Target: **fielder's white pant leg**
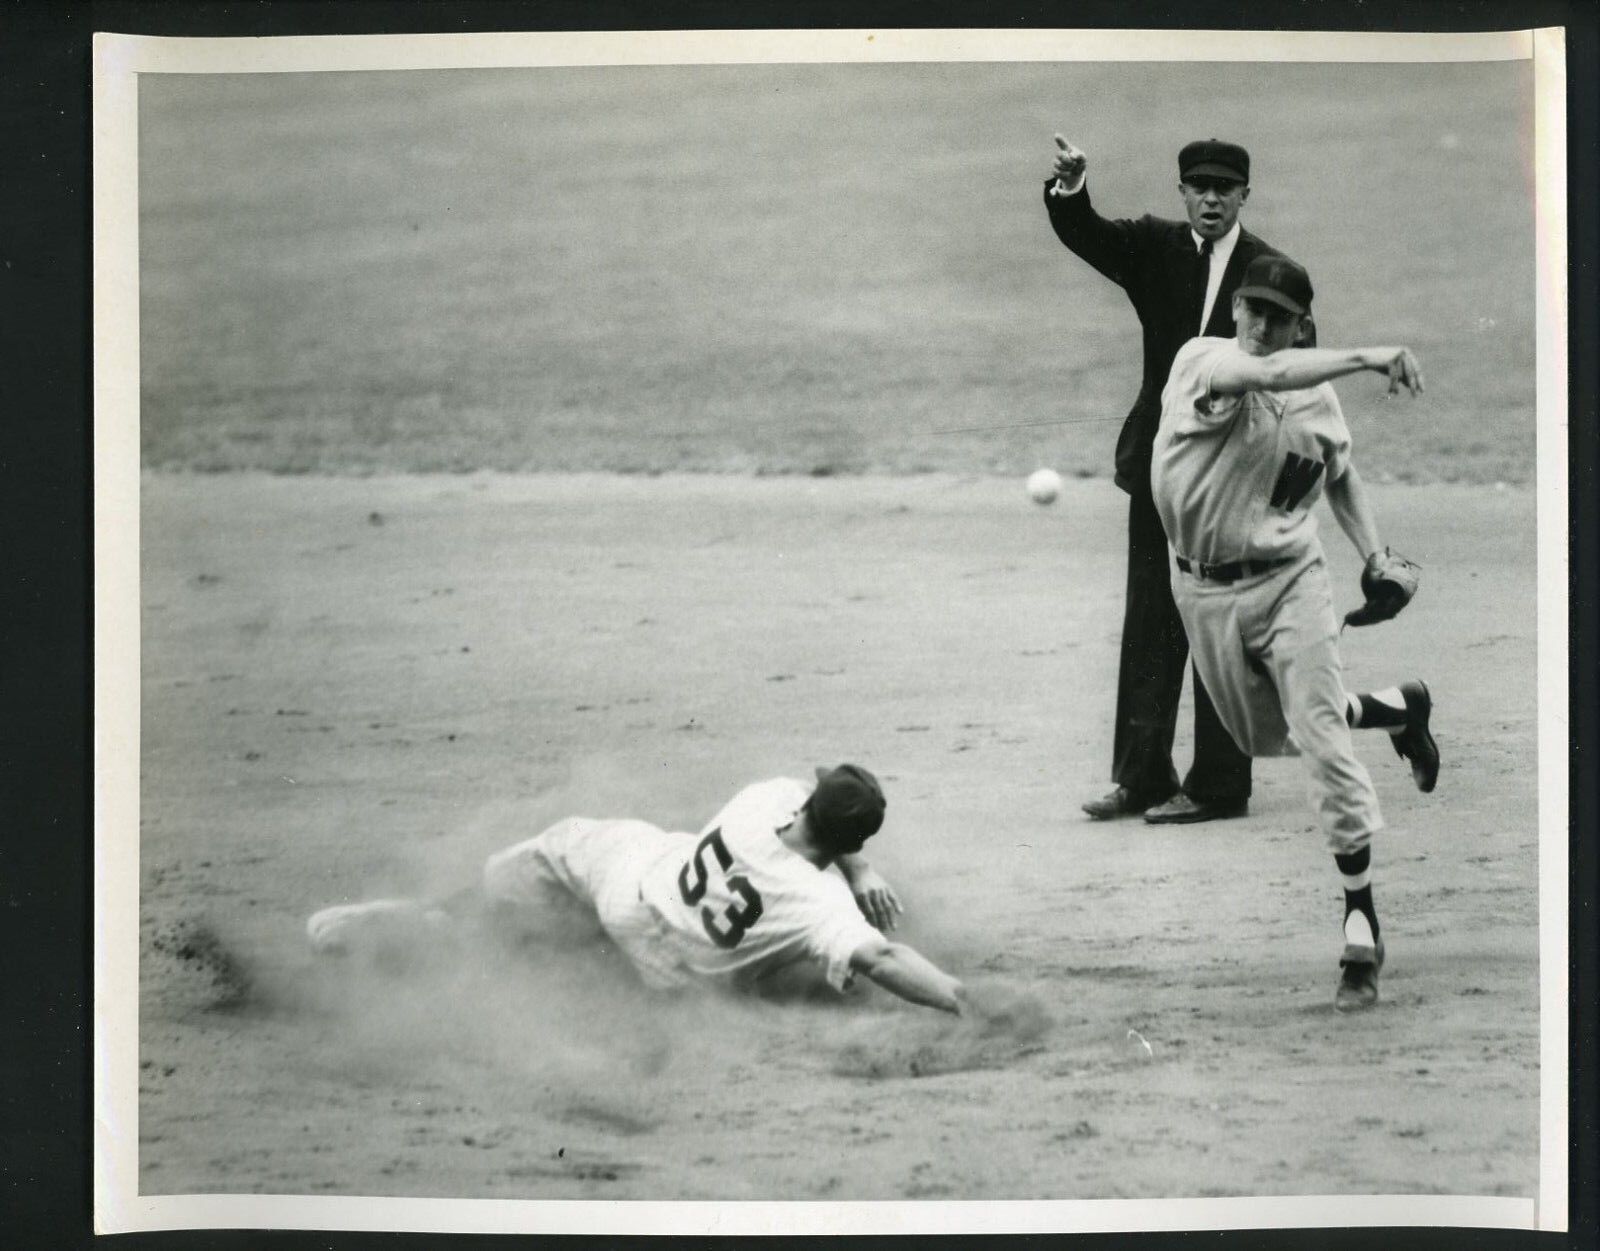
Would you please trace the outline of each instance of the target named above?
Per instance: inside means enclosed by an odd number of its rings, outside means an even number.
[[[1192,658],[1221,721],[1241,750],[1254,758],[1295,754],[1277,690],[1269,674],[1249,652],[1244,598],[1229,584],[1208,583],[1173,568],[1173,593],[1189,642]]]
[[[1267,659],[1281,696],[1291,732],[1306,762],[1310,797],[1330,847],[1337,854],[1346,854],[1363,848],[1383,825],[1376,794],[1366,769],[1356,757],[1346,716],[1346,695],[1337,643],[1338,629],[1324,564],[1319,557],[1301,570],[1283,590],[1265,628]]]

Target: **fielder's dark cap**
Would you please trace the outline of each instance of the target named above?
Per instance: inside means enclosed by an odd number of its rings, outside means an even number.
[[[1247,151],[1241,146],[1213,138],[1191,142],[1180,151],[1178,160],[1181,178],[1204,176],[1233,179],[1248,185],[1250,161]]]
[[[877,780],[868,770],[852,764],[841,764],[834,769],[816,768],[818,783],[808,801],[811,817],[825,841],[834,846],[859,846],[882,827],[887,802]]]
[[[1266,300],[1299,315],[1308,314],[1314,292],[1307,271],[1288,257],[1271,253],[1258,256],[1248,264],[1236,294],[1241,297]]]

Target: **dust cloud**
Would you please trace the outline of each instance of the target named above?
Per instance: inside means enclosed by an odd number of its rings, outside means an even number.
[[[341,956],[313,952],[300,919],[263,943],[259,931],[247,939],[216,916],[191,916],[164,929],[148,954],[150,988],[181,1011],[291,1016],[319,1032],[318,1066],[337,1078],[413,1092],[489,1091],[513,1104],[623,1135],[649,1132],[669,1117],[683,1090],[741,1069],[780,1067],[847,1079],[892,1079],[1003,1067],[1044,1048],[1053,1023],[1038,998],[992,983],[972,984],[972,1012],[960,1019],[904,1004],[860,980],[843,998],[821,988],[816,977],[775,979],[755,996],[692,990],[668,995],[647,989],[590,918],[577,917],[565,943],[520,939],[491,924],[477,886],[484,857],[575,811],[595,810],[584,797],[624,787],[620,775],[596,778],[592,761],[582,774],[525,801],[483,804],[455,823],[448,839],[401,846],[370,889],[353,889],[350,898],[404,897],[444,906],[449,921],[429,926],[414,914]],[[916,944],[938,952],[948,935],[918,932]],[[687,812],[690,796],[668,797]]]

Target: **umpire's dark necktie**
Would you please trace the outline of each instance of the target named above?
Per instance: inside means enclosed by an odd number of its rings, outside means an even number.
[[[1203,334],[1205,329],[1204,320],[1206,296],[1209,282],[1210,263],[1213,251],[1213,241],[1205,238],[1201,243],[1195,264],[1195,293],[1190,324],[1195,330],[1195,334]]]

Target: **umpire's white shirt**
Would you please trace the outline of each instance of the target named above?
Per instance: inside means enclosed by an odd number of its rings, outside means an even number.
[[[1219,294],[1224,272],[1240,237],[1242,228],[1237,219],[1228,232],[1214,243],[1209,265],[1206,291],[1199,325],[1194,329],[1197,334],[1202,333],[1209,321]],[[1191,229],[1190,234],[1198,254],[1203,244],[1203,238]]]
[[[1326,481],[1337,480],[1348,468],[1351,439],[1336,395],[1329,383],[1301,390],[1215,395],[1210,383],[1217,365],[1231,356],[1246,355],[1234,339],[1200,336],[1178,351],[1164,392],[1160,424],[1153,445],[1151,487],[1160,519],[1176,554],[1206,564],[1294,557],[1317,543],[1317,526],[1312,511]]]
[[[691,855],[664,858],[649,868],[641,881],[641,897],[677,940],[679,958],[698,975],[744,982],[801,959],[816,960],[835,989],[844,989],[851,979],[850,958],[859,947],[879,936],[862,915],[845,881],[837,872],[820,870],[781,842],[777,832],[792,822],[813,788],[796,779],[778,778],[750,785],[736,795],[703,829]]]

